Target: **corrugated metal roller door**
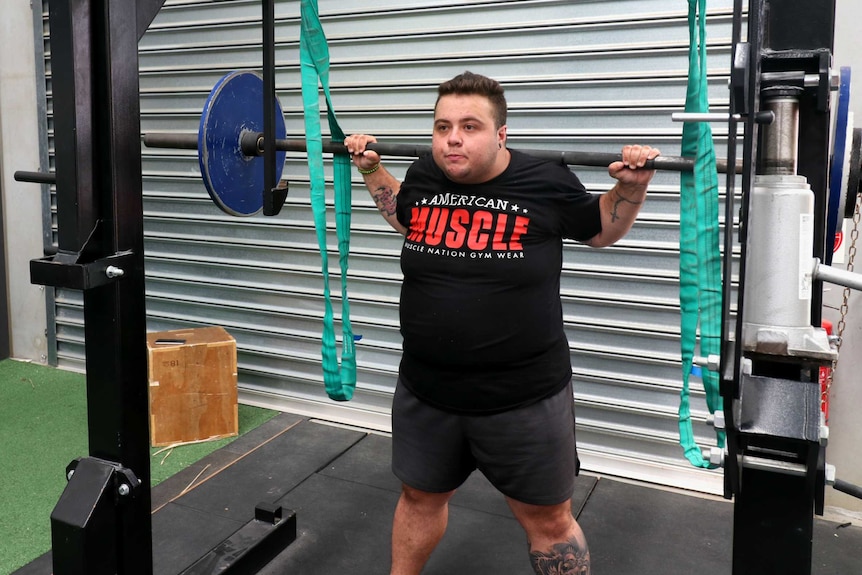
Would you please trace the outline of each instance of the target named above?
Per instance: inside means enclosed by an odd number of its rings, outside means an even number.
[[[685,4],[638,0],[602,1],[545,0],[449,2],[412,1],[386,6],[366,1],[346,3],[321,0],[320,12],[331,50],[333,99],[342,127],[349,132],[369,132],[388,142],[428,142],[436,84],[467,69],[494,77],[504,83],[510,106],[510,146],[617,152],[623,143],[637,141],[657,145],[668,155],[679,155],[680,124],[671,124],[670,113],[681,109],[686,86],[688,37]],[[350,268],[351,318],[357,335],[358,385],[355,399],[344,405],[325,398],[320,367],[320,335],[323,311],[320,263],[309,203],[308,178],[304,156],[288,154],[284,177],[290,180],[290,195],[280,217],[232,218],[217,211],[204,192],[194,152],[143,149],[148,327],[155,330],[210,324],[222,325],[237,339],[242,400],[385,430],[400,352],[397,307],[400,284],[400,239],[380,218],[358,179],[355,183]],[[582,456],[587,469],[714,492],[720,490],[720,476],[688,467],[677,444],[676,412],[680,387],[678,281],[678,174],[659,173],[640,219],[630,234],[615,246],[598,251],[571,243],[566,250],[562,287],[566,328],[571,344]],[[195,133],[204,99],[215,82],[231,69],[260,69],[260,3],[253,1],[168,1],[140,43],[142,131]],[[290,136],[303,134],[298,62],[299,2],[277,2],[277,86]],[[718,110],[726,105],[732,1],[711,2],[709,24],[711,101]],[[81,294],[61,290],[56,298],[57,360],[62,367],[83,368]],[[591,191],[602,192],[612,184],[603,168],[576,170]],[[697,433],[704,444],[710,444],[702,392],[695,389]],[[334,295],[339,293],[335,231],[329,226]],[[401,177],[410,160],[390,158],[386,165]],[[723,143],[722,125],[715,135]]]

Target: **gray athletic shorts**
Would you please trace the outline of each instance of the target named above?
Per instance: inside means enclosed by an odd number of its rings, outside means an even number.
[[[393,438],[392,470],[401,481],[412,488],[433,493],[444,493],[458,488],[475,469],[479,469],[501,493],[520,502],[537,505],[556,505],[571,498],[579,468],[575,441],[574,408],[571,382],[559,393],[526,407],[491,415],[459,415],[440,410],[421,401],[399,382],[394,396],[392,414]]]

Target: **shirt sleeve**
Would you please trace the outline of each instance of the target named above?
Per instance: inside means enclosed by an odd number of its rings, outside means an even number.
[[[422,164],[427,162],[427,157],[422,157],[413,162],[408,169],[402,182],[398,193],[396,197],[396,215],[400,224],[409,229],[411,216],[409,206],[411,192],[415,186],[418,179],[423,179],[423,173],[426,180],[429,176],[428,169]]]
[[[574,173],[566,166],[562,166],[565,173],[560,174],[561,193],[559,197],[559,224],[562,237],[583,242],[588,240],[601,232],[602,228],[599,201],[600,195],[589,193]]]

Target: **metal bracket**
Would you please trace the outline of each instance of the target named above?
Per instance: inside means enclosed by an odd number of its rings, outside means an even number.
[[[289,510],[285,511],[281,506],[274,503],[263,502],[256,505],[254,518],[188,568],[182,571],[179,575],[210,575],[214,573],[236,575],[251,575],[255,574],[285,548],[296,539],[297,529],[295,512]]]
[[[67,477],[69,481],[51,515],[52,549],[55,575],[115,575],[122,551],[118,544],[117,534],[122,516],[116,511],[124,502],[134,497],[141,482],[131,470],[113,462],[93,457],[86,457],[73,461],[67,468]],[[93,552],[98,547],[99,553]]]
[[[814,442],[820,442],[820,394],[818,382],[803,382],[777,378],[752,375],[743,372],[740,382],[740,398],[734,404],[735,419],[738,429],[741,433]]]
[[[746,42],[738,42],[734,48],[733,59],[731,73],[731,84],[733,108],[730,113],[734,115],[747,116],[750,112],[748,104],[750,66],[750,44]]]
[[[53,256],[30,260],[30,267],[31,283],[41,285],[81,290],[87,290],[117,281],[123,277],[128,263],[133,260],[134,254],[130,251],[124,251],[87,263],[79,262],[80,254],[60,252]]]

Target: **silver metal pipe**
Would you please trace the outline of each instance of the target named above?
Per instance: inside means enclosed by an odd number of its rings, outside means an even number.
[[[797,171],[799,124],[799,101],[797,97],[791,96],[777,96],[769,98],[764,98],[763,106],[774,113],[775,120],[770,124],[763,127],[764,143],[762,150],[762,162],[763,174],[770,175],[796,175]]]
[[[781,461],[747,455],[742,456],[742,466],[746,468],[767,471],[771,471],[787,475],[806,477],[807,473],[806,465],[801,464]]]
[[[814,275],[816,279],[829,283],[839,285],[857,290],[862,291],[862,274],[852,272],[835,268],[821,263],[819,259],[815,259],[815,266]]]
[[[715,113],[704,113],[681,112],[677,113],[672,113],[672,122],[727,122],[732,119],[737,120],[741,119],[741,114]]]

